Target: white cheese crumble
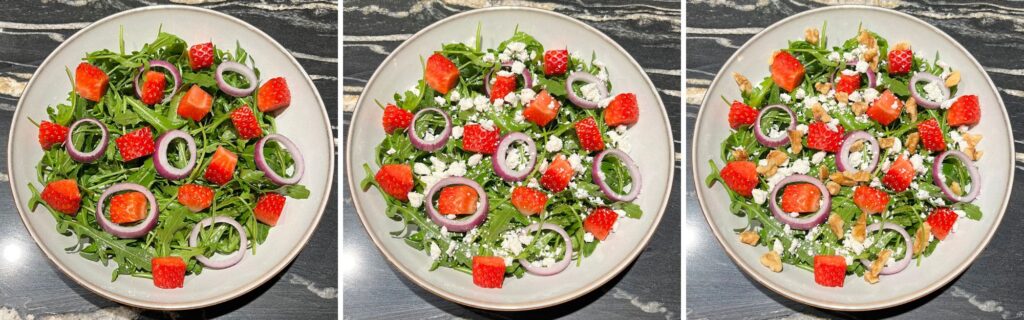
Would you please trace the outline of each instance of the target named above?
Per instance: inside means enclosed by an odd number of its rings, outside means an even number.
[[[545,149],[549,152],[557,152],[561,150],[563,146],[563,142],[559,137],[555,136],[551,136],[547,141],[545,144]]]

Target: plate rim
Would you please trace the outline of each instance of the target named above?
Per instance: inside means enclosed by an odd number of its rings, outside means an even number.
[[[11,189],[15,204],[24,226],[28,231],[35,243],[53,264],[65,275],[92,292],[109,300],[144,309],[171,311],[197,309],[222,303],[243,295],[259,287],[278,274],[295,259],[318,227],[329,200],[334,179],[335,161],[330,161],[326,192],[319,206],[313,224],[301,238],[299,244],[288,253],[287,257],[272,267],[270,271],[255,280],[237,288],[223,296],[201,302],[185,303],[164,303],[139,300],[133,297],[123,296],[92,285],[71,271],[49,250],[43,246],[35,232],[30,228],[27,213],[23,210],[14,179],[10,179],[8,183]],[[307,85],[313,88],[314,97],[322,112],[329,137],[327,145],[329,157],[335,155],[334,136],[330,129],[329,115],[317,88],[305,70],[290,52],[274,39],[259,29],[245,21],[225,13],[205,8],[180,5],[156,5],[130,9],[114,13],[92,23],[77,31],[58,46],[41,62],[26,85],[25,92],[31,89],[43,67],[48,65],[58,52],[82,34],[87,33],[97,26],[119,17],[146,11],[175,10],[193,11],[216,16],[237,24],[266,39],[273,46],[285,54],[293,65],[302,73]],[[12,168],[12,142],[16,121],[20,117],[25,99],[23,93],[13,113],[11,129],[8,133],[7,160],[7,168]]]
[[[746,275],[755,280],[761,285],[791,300],[816,307],[840,311],[869,311],[898,306],[921,298],[945,286],[965,271],[987,246],[1000,224],[1006,210],[1012,189],[1015,170],[1011,170],[1007,183],[1005,195],[992,227],[988,231],[977,248],[972,254],[939,280],[916,292],[883,302],[854,304],[834,302],[807,296],[778,287],[774,283],[754,272],[746,262],[742,261],[732,249],[725,244],[726,239],[712,223],[712,219],[706,207],[702,181],[693,170],[693,181],[699,204],[706,222],[720,244],[731,259]],[[756,40],[784,24],[801,17],[826,11],[839,11],[851,9],[860,9],[890,13],[902,17],[911,22],[919,24],[951,42],[955,48],[965,53],[969,59],[983,74],[991,90],[996,93],[998,105],[1002,108],[1005,127],[1009,128],[1009,147],[1010,163],[1014,163],[1013,132],[1002,96],[989,75],[973,55],[956,40],[940,29],[914,16],[892,9],[861,5],[837,5],[807,10],[782,19],[765,28],[749,39],[731,55],[722,66],[706,92],[695,120],[691,151],[691,168],[696,168],[698,164],[696,140],[700,131],[702,115],[709,101],[707,96],[722,78],[722,70],[731,65],[740,53]]]
[[[658,91],[641,65],[620,45],[600,30],[567,15],[553,11],[529,7],[507,6],[496,6],[459,12],[435,22],[415,33],[392,51],[380,64],[366,83],[365,88],[373,84],[386,65],[394,58],[394,54],[402,49],[414,39],[449,21],[469,15],[492,11],[526,11],[550,15],[578,25],[602,38],[627,57],[646,82],[647,87],[654,95],[659,108],[664,111],[663,119],[668,137],[669,165],[667,177],[667,184],[660,207],[655,216],[652,225],[635,248],[608,273],[600,277],[595,281],[568,294],[542,302],[513,304],[493,303],[471,300],[464,300],[415,276],[409,269],[402,265],[386,250],[382,246],[381,240],[371,231],[366,222],[361,204],[355,194],[361,190],[356,186],[358,179],[353,179],[351,157],[345,157],[345,169],[352,201],[363,228],[378,249],[392,266],[400,271],[405,277],[424,289],[448,301],[476,308],[497,311],[522,311],[540,309],[568,302],[597,289],[618,275],[636,260],[641,252],[646,249],[664,214],[673,189],[672,184],[675,174],[675,152],[672,129],[665,106]],[[350,118],[355,119],[361,110],[360,106],[365,102],[366,95],[360,94]],[[352,133],[356,125],[350,125],[346,139],[346,150],[350,150]]]

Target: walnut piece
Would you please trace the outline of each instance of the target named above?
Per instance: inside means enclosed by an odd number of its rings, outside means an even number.
[[[918,143],[920,139],[919,134],[918,132],[915,132],[908,135],[904,144],[904,146],[911,154],[916,153],[918,145]]]
[[[869,104],[865,102],[855,102],[851,107],[852,110],[856,116],[864,115],[869,107]]]
[[[983,151],[977,150],[977,145],[983,137],[979,134],[965,133],[961,135],[967,144],[967,146],[964,151],[967,156],[976,161],[980,159],[983,154]]]
[[[849,187],[857,185],[856,181],[840,172],[830,173],[829,178],[831,181],[840,185]]]
[[[912,97],[907,99],[905,103],[905,107],[911,119],[911,122],[916,122],[918,117],[918,113],[916,100]]]
[[[765,177],[769,177],[774,176],[777,172],[777,166],[757,166],[755,171]]]
[[[830,228],[832,232],[836,235],[838,239],[844,239],[844,234],[843,227],[844,223],[843,219],[839,215],[835,213],[831,213],[827,221]]]
[[[760,259],[761,264],[769,269],[774,272],[782,272],[782,265],[781,258],[777,252],[773,251],[769,251],[769,252],[763,255]]]
[[[849,101],[849,94],[845,92],[838,92],[836,93],[835,94],[835,98],[838,102],[843,103],[848,103]]]
[[[795,154],[799,154],[802,150],[803,144],[802,138],[803,134],[800,130],[789,130],[788,132],[790,140],[791,152]]]
[[[862,29],[860,33],[857,38],[859,43],[866,46],[866,47],[870,47],[877,46],[876,40],[866,29]]]
[[[732,75],[735,81],[741,92],[746,93],[750,93],[752,90],[752,86],[750,82],[746,77],[741,74],[737,72],[733,72]]]
[[[832,86],[832,84],[828,82],[819,82],[814,85],[816,90],[821,94],[826,94],[831,90]]]
[[[832,119],[832,117],[828,115],[827,111],[818,103],[811,106],[812,113],[814,121],[820,121],[826,123],[830,122]]]
[[[815,28],[807,28],[804,35],[805,41],[813,45],[817,44],[819,40],[819,31]]]
[[[896,138],[890,137],[883,137],[885,138],[880,138],[878,139],[879,143],[879,147],[883,149],[888,149],[894,146]]]
[[[864,140],[856,140],[850,147],[850,152],[858,152],[863,150],[864,148]]]
[[[893,50],[911,50],[911,46],[908,42],[902,41],[898,43],[893,47]]]
[[[962,189],[959,183],[955,181],[950,185],[950,191],[957,195],[962,195],[963,193]]]
[[[827,166],[820,166],[819,168],[818,175],[818,179],[824,181],[828,179],[829,177],[829,170]]]
[[[891,255],[894,251],[887,249],[883,249],[879,254],[877,259],[871,263],[871,265],[868,271],[865,275],[865,280],[868,282],[873,284],[879,282],[879,275]]]
[[[867,214],[862,213],[858,217],[853,228],[852,229],[851,234],[853,239],[858,242],[863,243],[866,238],[866,222]]]
[[[777,150],[773,150],[769,152],[766,158],[768,165],[774,166],[778,166],[783,164],[789,159],[788,155],[784,152]]]
[[[928,245],[930,231],[931,229],[930,225],[925,221],[919,229],[915,232],[913,246],[913,254],[916,255],[920,254]]]
[[[840,191],[841,187],[840,185],[832,181],[830,181],[826,183],[826,187],[829,192],[830,195],[836,195]]]
[[[957,70],[953,70],[948,76],[945,81],[945,86],[947,87],[951,87],[956,86],[960,82],[961,76],[960,72]]]
[[[747,151],[744,149],[739,148],[741,149],[734,149],[731,153],[733,162],[734,161],[745,161],[749,159],[749,155]]]
[[[871,173],[867,171],[847,171],[842,174],[852,180],[856,182],[867,182],[871,180]]]
[[[747,244],[753,246],[757,244],[760,238],[759,234],[755,231],[751,230],[747,230],[740,233],[739,238],[741,243]]]

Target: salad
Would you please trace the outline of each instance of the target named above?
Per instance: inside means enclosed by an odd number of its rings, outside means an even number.
[[[574,261],[578,265],[603,241],[610,241],[621,218],[639,218],[643,211],[633,202],[641,192],[640,171],[629,155],[628,128],[639,121],[639,109],[634,93],[610,94],[609,69],[594,56],[588,61],[565,49],[547,49],[529,34],[518,31],[494,48],[483,49],[479,31],[470,43],[446,43],[426,60],[424,75],[412,89],[394,94],[394,103],[382,105],[385,137],[376,148],[376,173],[365,163],[366,178],[360,183],[364,191],[373,185],[383,193],[389,218],[403,222],[405,227],[390,234],[432,257],[431,270],[446,267],[472,275],[474,285],[485,288],[500,288],[506,277],[522,277],[526,272],[545,277],[562,272]]]
[[[973,202],[981,192],[980,177],[975,164],[984,155],[977,145],[983,136],[969,132],[981,119],[979,96],[958,93],[961,73],[941,60],[937,52],[932,60],[914,52],[909,42],[891,44],[879,34],[859,27],[856,36],[831,47],[817,28],[808,28],[802,40],[790,41],[787,47],[771,54],[770,75],[755,86],[743,75],[733,73],[742,98],[729,102],[728,122],[733,131],[722,143],[720,159],[726,164],[720,169],[714,160],[709,162],[713,172],[705,179],[709,188],[716,182],[724,183],[731,200],[731,213],[747,218],[747,225],[736,230],[740,242],[768,249],[759,261],[770,271],[781,272],[784,264],[812,272],[817,285],[842,288],[847,275],[855,275],[874,285],[884,276],[902,272],[912,263],[920,264],[945,241],[952,241],[962,219],[979,220],[983,213]]]
[[[299,183],[304,167],[301,153],[288,138],[276,133],[274,114],[286,111],[291,99],[286,79],[279,77],[261,82],[253,59],[238,45],[233,52],[216,47],[210,42],[189,45],[176,35],[160,32],[154,41],[133,52],[126,52],[122,36],[117,53],[106,49],[88,53],[69,77],[74,87],[66,102],[47,108],[48,118],[38,123],[39,141],[44,153],[37,166],[38,187],[32,182],[28,186],[32,193],[28,208],[45,207],[54,217],[59,234],[77,237],[78,243],[65,251],[105,265],[114,262],[111,282],[123,275],[152,279],[154,286],[165,289],[182,288],[186,274],[200,275],[204,268],[221,269],[233,267],[267,238],[270,229],[279,222],[287,197],[304,200],[310,192]]]

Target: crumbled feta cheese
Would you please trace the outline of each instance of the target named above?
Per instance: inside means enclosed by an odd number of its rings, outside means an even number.
[[[555,136],[550,136],[547,141],[545,145],[545,149],[549,152],[557,152],[561,150],[563,146],[563,142],[559,137]]]
[[[807,95],[806,91],[802,88],[798,88],[795,94],[795,97],[798,99],[804,99]]]
[[[440,249],[435,242],[431,242],[429,250],[429,254],[432,260],[436,260],[439,259],[441,251]]]
[[[913,154],[915,155],[911,156],[909,160],[918,174],[926,173],[928,170],[927,166],[924,165],[924,159],[918,154]]]
[[[827,56],[827,58],[828,60],[833,61],[840,61],[841,58],[839,53],[834,51]]]
[[[839,121],[837,118],[833,118],[832,120],[827,123],[826,124],[827,129],[834,132],[838,132],[839,128],[838,130]]]
[[[413,168],[415,173],[419,175],[428,175],[431,173],[430,169],[426,164],[417,162],[418,163],[414,163]]]
[[[601,94],[597,83],[588,83],[588,84],[581,86],[580,89],[583,98],[589,101],[598,102],[601,98]]]
[[[493,120],[487,119],[480,121],[479,124],[481,128],[482,129],[486,131],[491,131],[495,130],[495,126]],[[497,99],[500,100],[502,99]]]
[[[476,153],[469,157],[467,163],[470,166],[475,166],[479,164],[481,162],[482,158],[482,154]]]
[[[388,155],[392,155],[396,153],[397,151],[393,148],[391,148],[386,151],[386,152]]]
[[[874,101],[879,97],[879,93],[876,89],[872,88],[869,88],[864,90],[862,94],[863,100],[865,102],[870,103]]]
[[[585,242],[589,243],[594,241],[595,239],[594,235],[592,233],[588,232],[586,232],[583,237],[584,241]]]
[[[859,72],[854,70],[844,69],[841,73],[846,76],[854,76],[859,74]]]
[[[936,102],[941,102],[944,98],[942,93],[942,89],[941,87],[943,84],[937,81],[929,83],[922,88],[925,92],[925,98],[931,101]]]
[[[781,255],[782,253],[783,255],[783,247],[781,242],[779,239],[775,239],[773,243],[772,250]]]
[[[824,151],[819,151],[812,155],[811,162],[812,164],[817,165],[823,162],[823,161],[827,155]]]
[[[571,154],[567,159],[573,169],[576,173],[581,173],[586,171],[586,168],[583,166],[581,157],[577,154]]]
[[[503,101],[508,103],[512,105],[516,105],[519,101],[519,97],[516,93],[512,92],[509,92],[506,96],[502,98]]]
[[[809,128],[808,127],[806,124],[800,124],[796,126],[796,130],[800,131],[801,133],[806,134]]]
[[[532,89],[528,88],[525,88],[519,92],[519,99],[521,103],[525,105],[530,103],[531,101],[535,99],[536,95],[536,94]]]
[[[780,100],[785,103],[789,103],[791,100],[792,99],[790,95],[785,93],[781,93],[780,96]]]
[[[462,161],[458,161],[450,164],[446,172],[449,176],[456,176],[460,177],[465,175],[467,173],[466,162]]]
[[[764,204],[767,198],[768,192],[764,190],[760,189],[753,189],[751,192],[755,203],[760,204]]]
[[[862,73],[866,73],[869,67],[868,63],[867,62],[863,60],[859,60],[856,64],[856,71]]]
[[[420,193],[414,192],[408,192],[407,195],[409,202],[414,208],[419,208],[422,204],[424,199],[424,195]]]
[[[514,61],[511,67],[511,72],[517,74],[522,74],[526,66],[522,62],[518,61]]]
[[[454,126],[452,129],[451,135],[453,139],[457,139],[456,140],[461,138],[464,132],[464,127],[460,126]]]
[[[446,100],[441,96],[435,96],[434,99],[435,103],[439,105],[446,105]]]

